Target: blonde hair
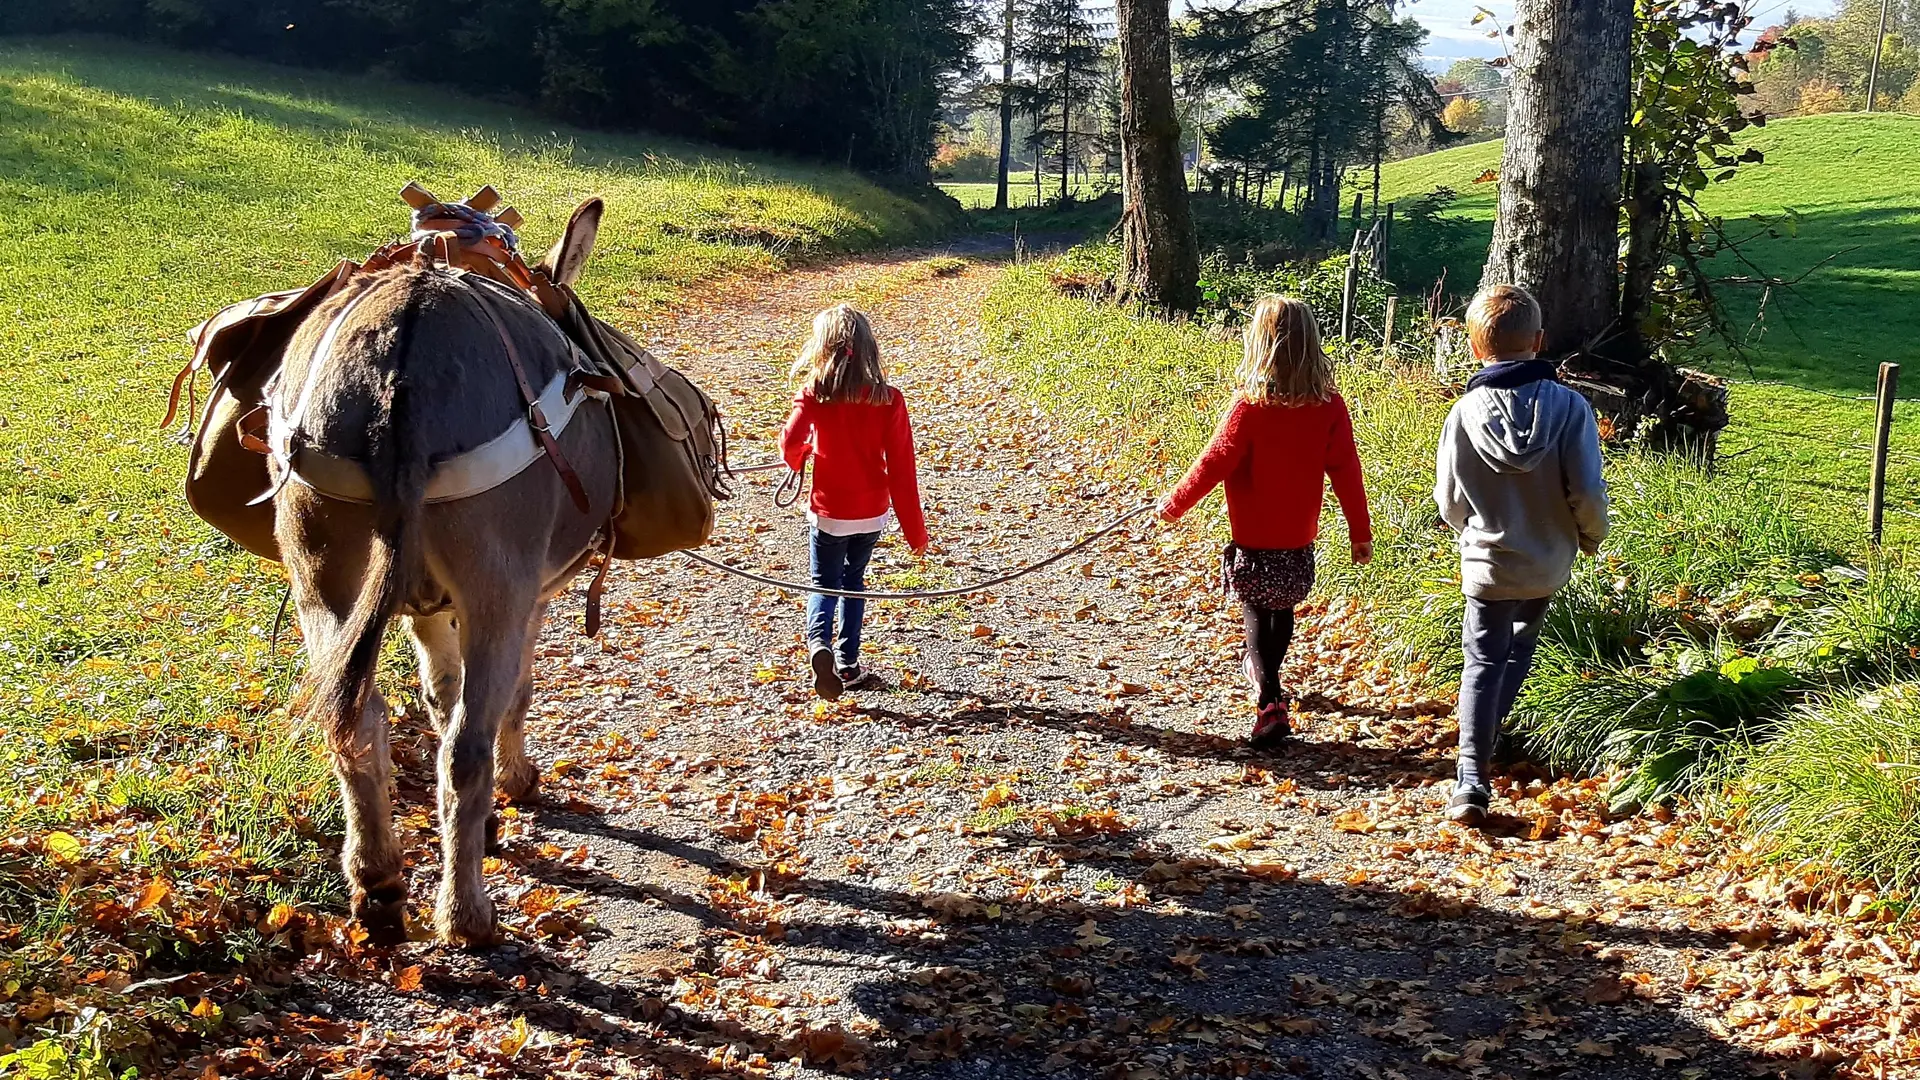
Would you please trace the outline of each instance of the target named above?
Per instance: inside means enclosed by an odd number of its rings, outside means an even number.
[[[1528,291],[1516,285],[1502,284],[1482,289],[1473,299],[1467,311],[1468,337],[1480,357],[1492,358],[1535,352],[1543,320],[1541,306]]]
[[[1330,400],[1336,391],[1331,362],[1322,346],[1319,329],[1309,306],[1299,300],[1270,293],[1259,300],[1244,333],[1244,355],[1233,377],[1240,397],[1253,404],[1302,405]]]
[[[886,404],[892,399],[881,363],[877,339],[867,316],[849,304],[841,303],[819,312],[813,320],[811,333],[790,370],[790,378],[800,382],[819,402],[858,401],[873,404]]]

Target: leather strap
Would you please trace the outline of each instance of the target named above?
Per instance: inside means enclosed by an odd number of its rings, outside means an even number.
[[[511,335],[494,309],[494,300],[486,295],[483,287],[472,289],[482,312],[494,329],[503,344],[508,364],[528,410],[529,424],[560,476],[579,511],[584,514],[591,512],[590,501],[577,474],[564,457],[551,431],[537,394],[530,383]]]
[[[602,600],[606,580],[613,557],[612,551],[614,539],[613,527],[610,520],[600,533],[605,538],[599,546],[600,564],[586,593],[584,609],[584,635],[588,637],[598,637],[601,622]]]
[[[160,426],[163,429],[170,427],[177,415],[183,388],[187,392],[189,399],[189,414],[195,412],[195,403],[193,399],[192,380],[198,371],[197,360],[190,360],[179,372],[174,380],[169,394],[166,414]]]
[[[235,426],[238,441],[242,448],[264,456],[271,454],[272,448],[265,437],[268,430],[270,410],[264,404],[255,407],[237,420]]]

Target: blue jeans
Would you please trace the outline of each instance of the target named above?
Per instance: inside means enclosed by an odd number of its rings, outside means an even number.
[[[1551,597],[1519,600],[1480,600],[1468,596],[1463,621],[1463,648],[1465,663],[1458,700],[1459,734],[1458,781],[1486,787],[1490,761],[1502,723],[1507,719],[1530,670]]]
[[[865,589],[865,570],[880,536],[879,532],[841,536],[828,534],[810,526],[810,571],[812,583],[823,588],[860,591]],[[858,662],[865,600],[810,594],[807,603],[807,639],[809,651],[821,645],[834,646],[837,666],[842,669],[854,668]],[[834,635],[836,610],[840,617],[840,635],[836,643]]]

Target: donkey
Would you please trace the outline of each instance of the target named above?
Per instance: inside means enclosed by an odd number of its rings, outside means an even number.
[[[515,800],[535,792],[539,775],[524,749],[533,652],[548,601],[591,561],[597,532],[613,511],[621,475],[610,410],[593,401],[578,401],[557,441],[590,507],[583,512],[555,464],[544,455],[489,491],[430,502],[428,486],[436,464],[499,439],[530,413],[509,363],[507,336],[532,387],[545,387],[573,367],[568,341],[541,310],[508,296],[480,297],[491,284],[418,261],[373,274],[325,302],[295,332],[268,403],[279,444],[304,457],[274,460],[276,529],[310,658],[306,716],[321,725],[345,807],[344,872],[350,886],[352,916],[378,941],[403,937],[406,885],[391,819],[388,705],[373,683],[385,628],[396,615],[408,618],[427,706],[439,737],[437,771],[443,866],[434,920],[438,936],[447,943],[480,947],[495,939],[496,924],[481,865],[494,831],[494,786]],[[575,282],[596,238],[603,205],[595,198],[582,205],[541,265],[555,283]],[[329,460],[357,465],[368,497],[355,501],[321,493],[291,461]]]

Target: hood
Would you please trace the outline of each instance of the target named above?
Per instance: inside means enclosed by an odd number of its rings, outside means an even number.
[[[1564,389],[1551,381],[1537,381],[1510,388],[1487,386],[1471,391],[1463,399],[1462,427],[1475,451],[1496,472],[1512,474],[1531,472],[1557,443],[1570,417]]]

